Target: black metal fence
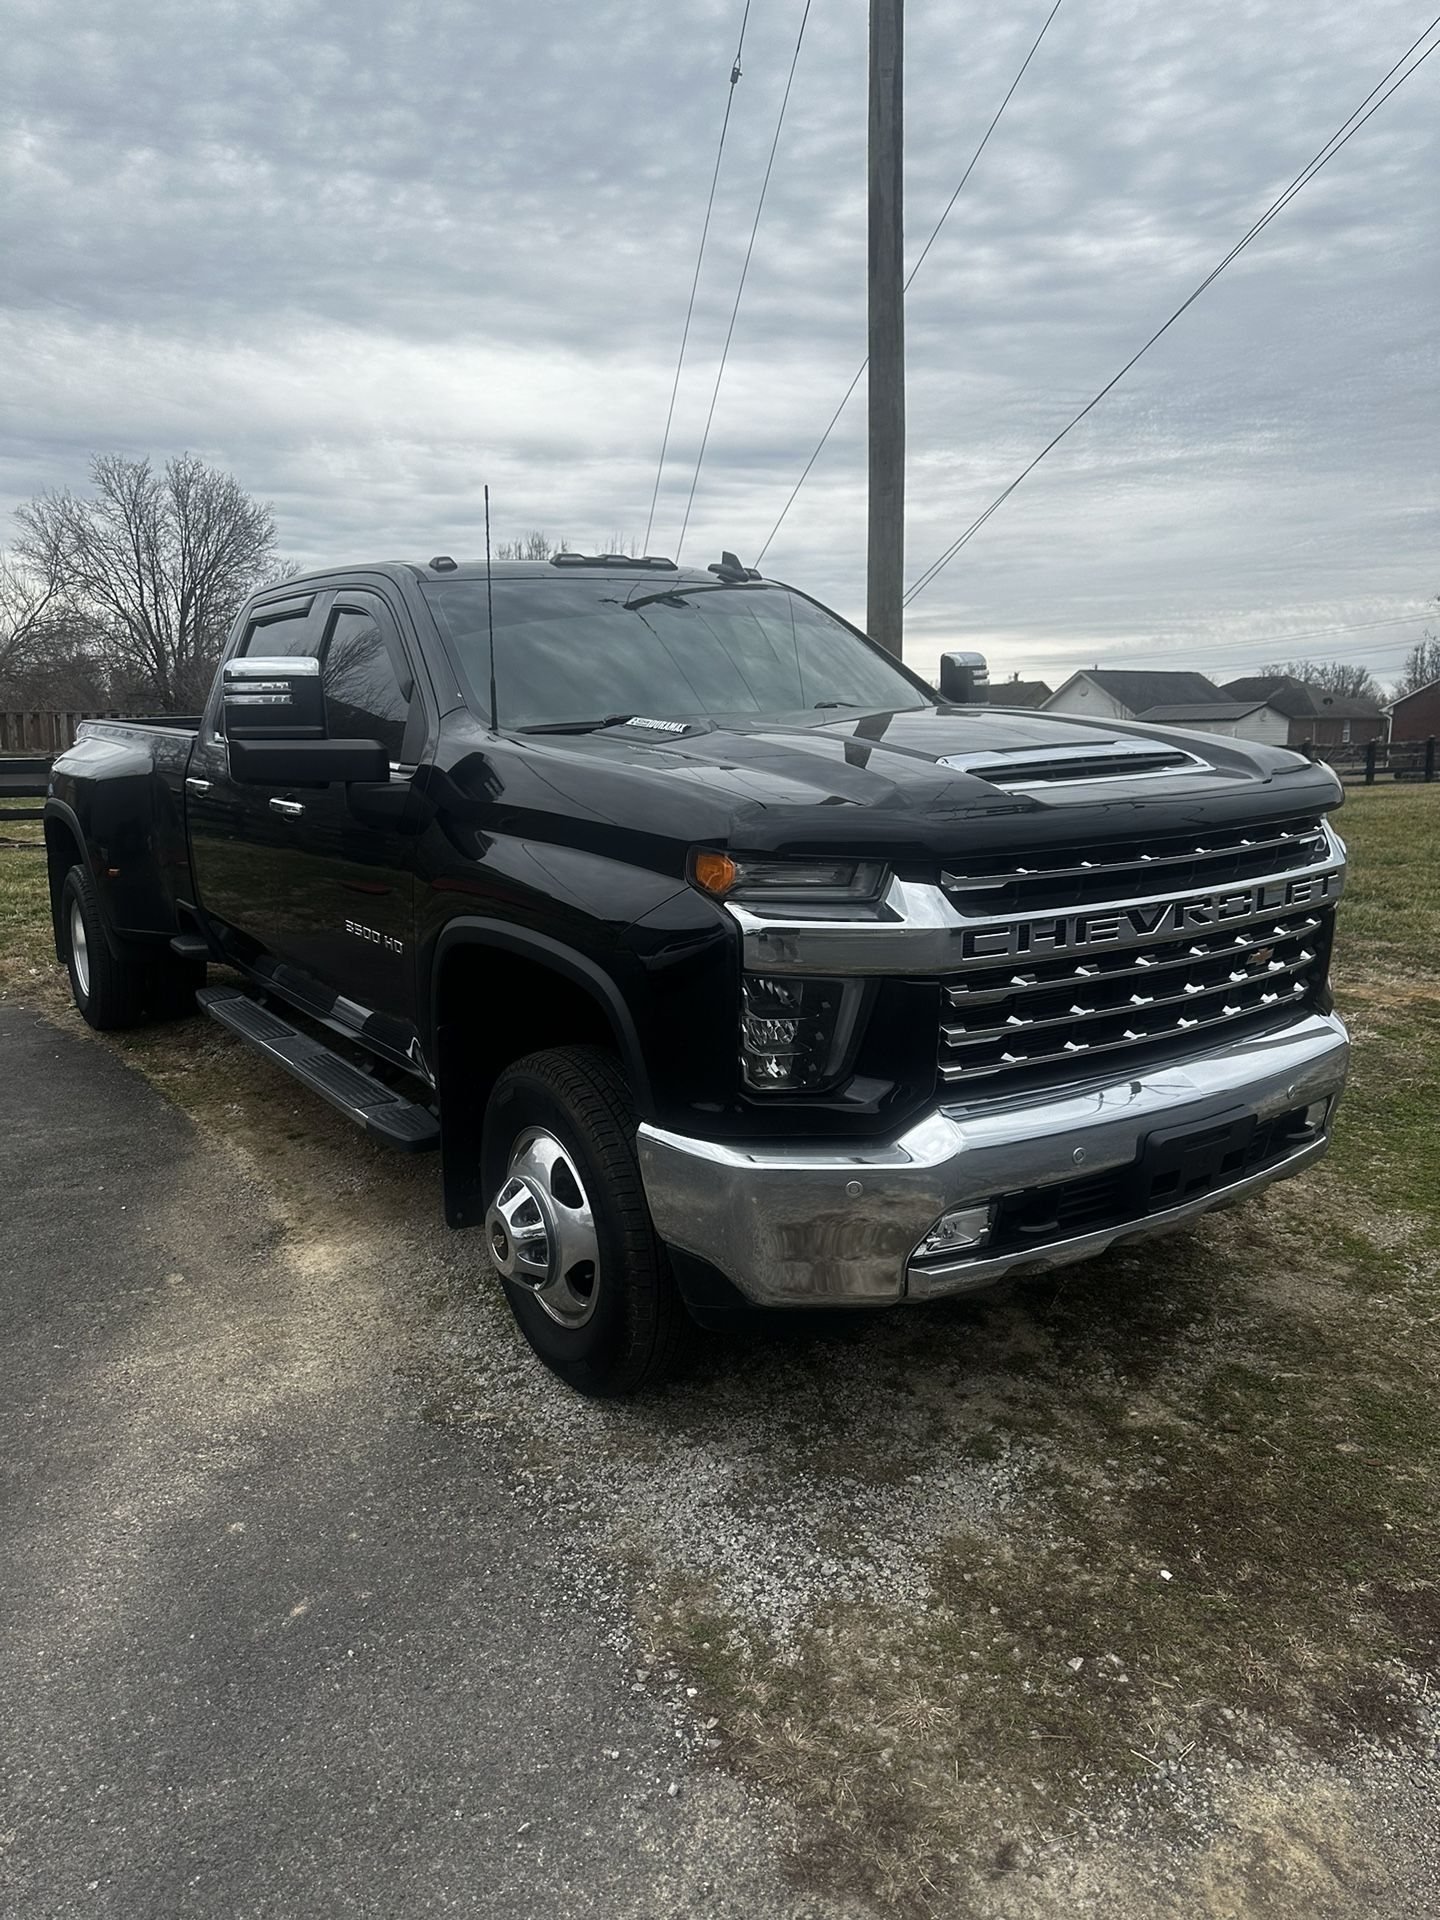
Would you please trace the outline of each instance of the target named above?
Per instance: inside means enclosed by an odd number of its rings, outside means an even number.
[[[1318,747],[1312,742],[1305,742],[1302,750],[1313,760],[1320,759],[1329,764],[1345,784],[1377,785],[1398,782],[1435,782],[1437,775],[1437,745],[1435,736],[1422,741],[1385,742],[1373,740],[1363,744]]]
[[[0,758],[0,823],[41,819],[43,812],[42,804],[48,792],[50,760],[46,755]]]

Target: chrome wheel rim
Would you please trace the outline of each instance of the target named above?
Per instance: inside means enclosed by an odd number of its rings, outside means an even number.
[[[90,990],[90,972],[88,958],[88,945],[82,912],[78,901],[72,901],[69,916],[69,929],[70,951],[77,984],[81,995],[88,998]]]
[[[516,1139],[502,1186],[487,1215],[486,1236],[490,1258],[504,1279],[529,1290],[547,1315],[564,1327],[584,1326],[596,1309],[601,1275],[597,1233],[593,1213],[575,1159],[556,1137],[542,1129],[529,1129]]]

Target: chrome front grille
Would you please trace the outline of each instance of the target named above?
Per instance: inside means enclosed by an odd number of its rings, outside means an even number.
[[[1138,859],[1128,848],[1046,856],[989,877],[1008,889],[1041,879],[1047,889],[1084,883],[1083,910],[1052,919],[1035,913],[1058,902],[1025,894],[1022,916],[1010,922],[991,891],[947,886],[947,895],[970,925],[960,944],[967,964],[944,979],[938,1063],[942,1081],[958,1090],[974,1085],[989,1095],[1012,1082],[1066,1077],[1087,1068],[1192,1047],[1220,1031],[1268,1021],[1306,1006],[1325,985],[1333,907],[1341,882],[1341,849],[1321,824],[1305,822],[1228,834],[1185,849],[1152,846]],[[1240,861],[1242,872],[1215,872],[1216,861]],[[1140,899],[1134,881],[1138,868],[1148,882]]]
[[[1256,827],[1211,828],[1200,835],[1172,835],[1132,842],[1117,842],[1083,855],[1072,849],[1013,855],[997,854],[965,862],[963,871],[946,871],[939,876],[946,895],[964,912],[1052,909],[1158,894],[1172,889],[1186,892],[1282,874],[1326,858],[1328,843],[1323,821],[1313,816]]]

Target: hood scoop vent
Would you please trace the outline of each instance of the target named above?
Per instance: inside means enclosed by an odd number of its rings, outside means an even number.
[[[1128,782],[1137,778],[1171,776],[1208,769],[1197,756],[1177,748],[1139,740],[1114,738],[1081,745],[1058,746],[1038,752],[1032,746],[1007,752],[984,751],[944,756],[939,764],[954,767],[1001,789],[1013,791],[1086,782]]]

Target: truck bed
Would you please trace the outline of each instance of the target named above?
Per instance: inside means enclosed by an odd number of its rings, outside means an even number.
[[[198,733],[201,722],[200,715],[173,716],[167,715],[127,716],[122,719],[102,719],[82,721],[77,728],[77,743],[88,737],[124,737],[132,731],[147,734],[154,732],[183,733],[191,737]]]
[[[95,876],[114,928],[121,935],[162,940],[180,930],[179,904],[193,900],[185,801],[185,779],[201,716],[157,716],[138,719],[85,721],[79,726],[75,745],[56,758],[51,771],[51,815],[69,826],[77,848],[103,848],[104,858]]]

